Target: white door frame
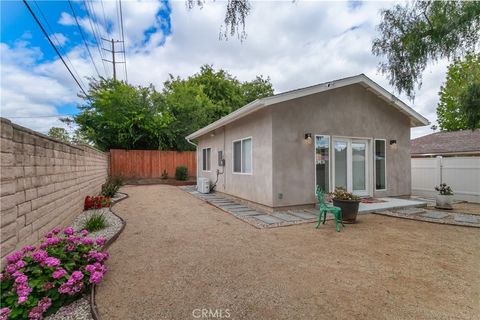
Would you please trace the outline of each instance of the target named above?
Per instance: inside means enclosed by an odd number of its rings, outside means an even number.
[[[372,139],[370,138],[348,137],[332,136],[331,141],[331,150],[332,157],[331,166],[332,174],[331,172],[332,181],[331,185],[333,190],[335,187],[335,142],[339,141],[347,143],[347,191],[355,194],[361,196],[373,196],[372,181],[373,183],[372,175],[373,171],[372,167],[373,163],[372,144]],[[366,143],[365,156],[366,165],[365,170],[365,179],[366,189],[362,191],[352,191],[353,183],[352,179],[353,175],[352,164],[352,142]]]

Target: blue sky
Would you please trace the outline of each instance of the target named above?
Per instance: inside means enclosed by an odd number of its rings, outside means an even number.
[[[260,74],[271,77],[276,93],[360,73],[364,73],[389,90],[388,80],[376,70],[379,60],[370,53],[370,44],[376,34],[375,26],[379,21],[379,9],[393,4],[386,2],[364,2],[356,1],[340,2],[272,1],[252,2],[252,11],[247,20],[247,39],[242,43],[234,38],[224,42],[219,39],[225,12],[225,1],[206,2],[203,8],[186,9],[184,0],[173,2],[152,0],[142,1],[122,0],[128,75],[129,83],[141,85],[154,84],[159,90],[169,74],[185,77],[198,71],[201,65],[210,64],[227,70],[241,80],[249,80]],[[1,44],[2,68],[1,72],[2,116],[12,116],[10,120],[45,133],[52,126],[62,126],[57,118],[47,116],[77,113],[76,105],[82,102],[77,96],[79,89],[62,64],[28,11],[22,1],[1,1]],[[96,75],[67,1],[28,1],[49,34],[55,33],[61,44],[61,48],[86,87],[87,77]],[[446,63],[442,61],[426,69],[424,85],[417,95],[414,108],[434,122],[438,90],[444,77]],[[90,0],[89,5],[93,6],[93,19],[104,38],[119,38],[120,30],[116,13],[118,1]],[[111,77],[111,66],[107,63],[105,73],[83,2],[74,0],[73,5],[101,76]],[[429,133],[427,128],[413,130],[413,136]],[[123,79],[124,74],[121,64],[117,69],[118,78]],[[50,25],[51,31],[43,18],[39,7]]]

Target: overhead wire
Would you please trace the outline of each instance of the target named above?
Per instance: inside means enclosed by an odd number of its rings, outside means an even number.
[[[100,77],[100,74],[94,60],[88,45],[86,39],[86,38],[79,23],[78,19],[73,6],[70,0],[68,0],[68,3],[72,12],[76,23],[82,38],[85,46],[89,55],[90,59],[92,62],[96,72],[99,77]]]
[[[67,69],[74,80],[86,97],[88,97],[88,95],[82,86],[79,81],[75,76],[70,68],[67,64],[62,55],[51,39],[40,21],[26,0],[23,0],[23,2],[26,6],[28,10],[40,28],[57,54],[60,58],[62,62]],[[72,64],[72,68],[74,68],[73,66]]]
[[[106,77],[108,77],[108,74],[106,66],[104,61],[104,57],[103,52],[100,47],[101,39],[97,34],[96,30],[98,31],[98,27],[97,29],[95,29],[94,24],[96,27],[96,25],[90,13],[90,9],[88,4],[89,2],[88,0],[84,2],[89,22],[92,32],[93,35],[95,39],[97,48],[99,52],[100,57],[101,57]],[[94,11],[92,11],[92,16],[94,13]]]
[[[123,15],[122,8],[122,4],[121,0],[117,0],[119,1],[120,20],[121,32],[121,36],[123,48],[124,63],[125,77],[126,82],[128,82],[127,66],[126,59],[125,41],[124,34]]]

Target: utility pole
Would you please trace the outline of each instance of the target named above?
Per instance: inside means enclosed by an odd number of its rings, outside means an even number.
[[[123,42],[123,41],[111,39],[112,40],[105,39],[103,38],[101,39],[107,42],[111,45],[111,50],[103,48],[102,46],[102,49],[106,51],[111,52],[112,56],[112,60],[103,59],[101,60],[112,63],[113,71],[113,79],[116,80],[116,64],[123,63],[125,63],[125,61],[116,61],[115,54],[118,53],[125,53],[122,51],[115,51],[115,43],[118,43]]]

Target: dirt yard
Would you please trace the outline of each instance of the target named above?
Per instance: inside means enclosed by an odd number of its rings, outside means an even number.
[[[128,186],[121,189],[131,196],[115,206],[113,210],[127,221],[126,228],[109,250],[111,257],[107,264],[110,271],[97,290],[97,304],[102,319],[199,319],[203,308],[232,319],[480,319],[480,229],[442,225],[375,215],[361,215],[357,225],[347,225],[345,231],[336,234],[332,221],[316,230],[313,223],[279,228],[259,230],[173,186]]]

